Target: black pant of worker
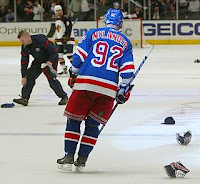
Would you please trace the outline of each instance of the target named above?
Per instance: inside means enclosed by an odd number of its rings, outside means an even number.
[[[31,66],[27,71],[27,82],[25,86],[23,86],[22,91],[22,97],[26,99],[29,99],[36,80],[40,75],[43,72],[45,76],[46,76],[50,86],[58,97],[61,98],[65,98],[67,95],[64,91],[60,83],[57,79],[53,78],[49,70],[48,66],[44,67],[46,68],[41,68],[41,63],[39,63],[35,61],[33,61]],[[55,63],[54,65],[53,63],[53,67],[56,71],[57,67],[57,63]]]

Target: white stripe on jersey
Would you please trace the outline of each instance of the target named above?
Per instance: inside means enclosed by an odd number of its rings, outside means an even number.
[[[117,86],[117,82],[116,84],[115,82],[100,78],[92,76],[88,76],[80,75],[76,78],[85,79],[90,79],[102,82],[115,86]]]
[[[117,92],[113,90],[106,88],[105,88],[101,86],[97,86],[93,84],[83,83],[75,83],[74,88],[72,89],[77,90],[86,90],[98,93],[103,94],[107,96],[109,96],[113,98],[117,97],[116,96],[116,94]]]
[[[121,71],[120,74],[123,73],[133,73],[134,71],[134,69],[126,69],[128,70]]]
[[[84,61],[88,54],[85,50],[78,46],[76,48],[76,54],[80,56],[78,57],[80,57],[82,62],[84,62]]]
[[[134,65],[133,62],[134,61],[130,61],[123,63],[123,65],[119,68],[122,69],[126,66],[129,65]]]

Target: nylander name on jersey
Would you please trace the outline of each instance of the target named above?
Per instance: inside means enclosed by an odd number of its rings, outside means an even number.
[[[118,43],[120,43],[120,44],[122,47],[124,51],[126,47],[127,49],[128,43],[123,36],[120,35],[112,32],[110,31],[106,32],[108,33],[106,34],[105,30],[98,30],[100,31],[95,31],[92,36],[92,40],[94,41],[101,38],[104,39],[112,40]]]
[[[80,69],[78,73],[78,77],[74,86],[74,90],[85,90],[92,91],[106,95],[115,98],[117,90],[118,82],[118,78],[119,74],[123,79],[132,78],[134,74],[134,66],[132,50],[132,46],[129,39],[121,33],[116,29],[109,27],[106,28],[92,29],[85,34],[79,42],[79,43],[76,49],[76,52],[73,57],[73,67]]]

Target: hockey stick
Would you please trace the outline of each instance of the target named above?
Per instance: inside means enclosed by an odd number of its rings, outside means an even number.
[[[137,75],[144,64],[148,58],[154,47],[154,45],[152,45],[146,54],[141,63],[137,69],[135,73],[135,74],[130,81],[130,86],[129,84],[125,90],[125,93],[128,93],[126,92],[131,91],[134,86],[134,84],[132,84]],[[116,103],[112,110],[110,115],[108,119],[108,121],[118,106],[120,104]],[[100,130],[100,134],[101,133],[105,126],[106,125],[103,125]]]
[[[73,23],[72,26],[73,26],[77,23],[79,19],[77,18],[76,18]]]
[[[149,8],[146,6],[143,7],[140,2],[133,0],[128,0],[138,7],[143,8],[141,9],[147,10]]]
[[[50,31],[48,32],[47,36],[48,38],[52,38],[55,32],[56,28],[55,23],[51,23]]]

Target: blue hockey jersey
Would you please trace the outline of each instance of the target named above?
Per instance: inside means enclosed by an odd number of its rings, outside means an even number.
[[[118,86],[119,74],[123,79],[127,79],[133,77],[134,73],[134,66],[132,50],[132,46],[129,39],[124,35],[116,29],[111,27],[105,27],[107,28],[92,29],[85,34],[81,39],[78,44],[76,48],[76,52],[73,56],[73,60],[72,64],[75,68],[79,69],[78,76],[76,82],[74,86],[74,90],[86,90],[95,92],[99,93],[115,98]]]

